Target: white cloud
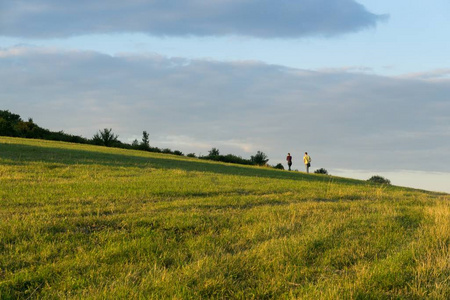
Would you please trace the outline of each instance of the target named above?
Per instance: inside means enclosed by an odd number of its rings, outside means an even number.
[[[90,137],[101,128],[112,128],[124,142],[134,138],[146,130],[155,146],[177,149],[187,153],[205,153],[212,147],[218,147],[222,153],[231,153],[248,158],[251,153],[260,150],[268,154],[271,163],[284,162],[285,153],[292,152],[296,164],[302,152],[307,151],[314,157],[314,168],[395,169],[423,170],[448,172],[450,145],[448,141],[450,122],[449,80],[410,79],[378,76],[346,71],[305,71],[260,63],[189,60],[159,56],[111,56],[89,52],[18,48],[0,50],[1,109],[7,109],[25,118],[32,117],[36,123],[47,128]]]
[[[151,1],[139,0],[129,1],[107,0],[92,1],[88,0],[43,0],[38,2],[21,0],[3,1],[0,13],[0,35],[33,38],[50,38],[103,33],[132,32],[141,32],[159,36],[211,36],[238,35],[265,38],[294,38],[306,36],[331,36],[360,30],[364,28],[376,26],[377,22],[387,19],[386,15],[377,15],[367,11],[365,7],[353,0],[277,0],[224,0],[220,1],[188,0],[161,0]]]
[[[439,69],[426,72],[418,72],[410,73],[399,76],[400,78],[404,78],[409,79],[407,78],[420,79],[425,79],[429,80],[434,79],[434,80],[449,79],[450,77],[450,69],[444,68],[446,69]]]

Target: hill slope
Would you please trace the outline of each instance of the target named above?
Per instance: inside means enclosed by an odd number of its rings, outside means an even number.
[[[450,299],[449,277],[450,208],[448,195],[390,186],[378,186],[355,180],[254,167],[230,165],[161,154],[55,142],[0,137],[0,299],[30,298],[107,299],[124,298],[321,298],[401,298],[408,299],[421,298]]]

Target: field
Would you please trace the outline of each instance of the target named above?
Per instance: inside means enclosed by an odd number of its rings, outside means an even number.
[[[324,175],[291,172],[259,167],[232,165],[170,155],[46,141],[0,137],[0,299],[321,299],[450,299],[450,195],[392,186],[371,185],[366,182]]]

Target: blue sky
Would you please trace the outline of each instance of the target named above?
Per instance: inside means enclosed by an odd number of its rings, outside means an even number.
[[[112,128],[125,143],[140,138],[143,130],[149,131],[152,145],[205,155],[214,146],[222,151],[248,157],[260,150],[268,154],[271,164],[283,162],[287,151],[294,155],[294,168],[303,170],[299,157],[307,150],[313,158],[313,169],[324,167],[332,174],[365,179],[375,174],[385,175],[395,184],[450,192],[450,142],[450,61],[449,57],[450,1],[300,0],[296,1],[240,0],[206,1],[202,0],[142,1],[0,1],[0,107],[19,114],[24,118],[32,117],[40,126],[90,137],[101,128]]]

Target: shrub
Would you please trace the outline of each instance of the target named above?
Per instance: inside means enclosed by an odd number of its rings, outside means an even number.
[[[389,185],[391,184],[390,180],[387,179],[381,176],[377,175],[373,176],[367,180],[369,182],[379,184],[385,184]]]
[[[248,165],[252,165],[254,164],[251,160],[245,159],[239,156],[231,154],[226,154],[228,155],[218,155],[210,156],[212,155],[205,156],[201,156],[198,158],[208,160],[219,161],[229,163],[241,164]]]
[[[162,151],[160,148],[156,147],[149,147],[151,148],[147,151],[152,152],[161,153]]]
[[[323,168],[321,168],[314,171],[315,174],[322,174],[329,175],[329,174],[327,170]]]
[[[242,164],[247,165],[251,165],[252,163],[250,160],[242,158],[242,157],[236,155],[230,154],[226,154],[228,155],[223,155],[219,156],[220,160],[221,161],[231,163]]]
[[[180,151],[178,150],[175,150],[172,152],[174,155],[183,156],[185,155]]]
[[[196,158],[196,157],[195,153],[190,153],[185,156],[189,157]]]
[[[278,165],[273,166],[273,168],[283,170],[285,169],[283,165],[280,163],[276,164]]]

